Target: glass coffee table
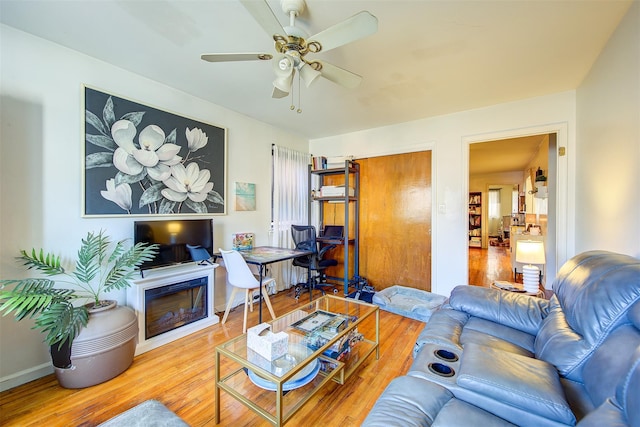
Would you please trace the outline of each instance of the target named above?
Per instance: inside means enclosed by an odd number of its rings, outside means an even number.
[[[216,346],[215,422],[219,424],[221,417],[221,389],[276,426],[281,426],[288,420],[320,389],[331,380],[342,385],[374,351],[379,358],[379,311],[378,306],[357,300],[325,295],[270,322],[272,333],[285,332],[288,337],[288,351],[284,356],[270,361],[247,347],[247,333]]]

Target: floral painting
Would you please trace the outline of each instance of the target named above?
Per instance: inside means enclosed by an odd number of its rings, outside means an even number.
[[[165,215],[188,214],[225,214],[226,162],[226,129],[197,121],[85,87],[84,91],[85,109],[85,164],[84,215]]]

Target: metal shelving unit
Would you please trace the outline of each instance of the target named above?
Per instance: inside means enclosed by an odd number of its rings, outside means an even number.
[[[349,294],[349,265],[351,246],[353,246],[354,264],[354,278],[359,277],[359,197],[360,175],[360,165],[356,162],[352,160],[346,160],[344,168],[312,169],[311,164],[309,167],[309,189],[312,189],[312,178],[314,175],[319,177],[321,187],[324,185],[325,177],[330,176],[344,175],[344,196],[336,196],[326,197],[315,195],[309,196],[309,224],[311,224],[312,203],[318,202],[320,218],[324,218],[324,207],[325,203],[344,203],[344,238],[342,244],[344,252],[343,268],[344,272],[344,277],[330,279],[342,279],[344,287],[344,296]],[[350,217],[349,207],[352,203],[354,207],[354,218]],[[353,236],[350,235],[350,221],[353,220]],[[353,184],[354,194],[350,195],[349,187]]]

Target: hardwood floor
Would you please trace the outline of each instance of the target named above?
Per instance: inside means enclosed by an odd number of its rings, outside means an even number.
[[[148,399],[156,399],[175,412],[193,427],[214,425],[214,410],[215,346],[241,333],[242,325],[242,306],[231,312],[225,325],[218,324],[138,356],[127,371],[108,382],[84,389],[65,389],[59,386],[54,376],[50,375],[4,392],[0,393],[0,426],[94,426]],[[393,378],[406,373],[412,362],[411,351],[424,323],[386,312],[380,311],[380,358],[370,357],[343,386],[331,383],[317,393],[287,424],[294,426],[359,426],[378,397]],[[508,248],[491,246],[487,249],[469,248],[469,284],[488,287],[494,280],[513,280]],[[219,425],[252,426],[271,425],[222,391],[221,403],[222,419]],[[273,296],[272,301],[277,315],[293,310],[297,305],[291,289]],[[257,325],[257,310],[249,314],[249,325]],[[301,300],[308,301],[308,294],[303,294]]]
[[[494,281],[499,280],[514,281],[513,274],[511,267],[509,247],[490,246],[486,249],[474,248],[469,248],[469,284],[478,286],[489,287]]]
[[[227,323],[210,327],[136,357],[131,367],[121,375],[105,383],[84,389],[65,389],[59,386],[54,376],[50,375],[4,392],[0,393],[0,426],[94,426],[148,399],[156,399],[173,411],[192,427],[214,425],[214,410],[215,346],[241,333],[242,325],[242,306],[230,313]],[[416,339],[423,328],[424,323],[386,312],[380,311],[380,357],[377,361],[373,354],[343,386],[330,382],[312,398],[287,424],[293,426],[359,426],[380,394],[392,379],[405,373],[412,362],[411,352]],[[221,425],[248,426],[264,426],[271,425],[222,391],[221,396]],[[293,310],[297,304],[290,289],[271,297],[277,315]],[[257,309],[249,315],[249,325],[257,325]],[[303,294],[300,300],[308,301],[308,294]]]

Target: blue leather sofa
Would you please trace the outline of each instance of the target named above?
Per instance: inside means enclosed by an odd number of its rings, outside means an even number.
[[[640,261],[629,256],[603,251],[590,251],[572,258],[561,268],[553,285],[554,295],[548,300],[492,289],[464,286],[454,289],[447,304],[433,314],[416,342],[413,364],[406,375],[393,380],[379,398],[362,426],[574,426],[640,426]]]

